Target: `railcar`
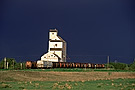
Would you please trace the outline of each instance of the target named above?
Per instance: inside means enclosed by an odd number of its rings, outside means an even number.
[[[33,61],[26,61],[26,64],[25,65],[27,69],[36,69],[37,67],[37,62]]]
[[[53,63],[50,61],[38,61],[37,64],[37,68],[40,68],[38,69],[43,68],[52,68],[53,67]]]
[[[30,61],[26,61],[26,64],[25,65],[27,69],[30,69],[32,66],[32,62]]]

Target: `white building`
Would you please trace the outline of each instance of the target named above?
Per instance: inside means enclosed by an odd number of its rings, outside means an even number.
[[[50,29],[49,36],[49,45],[48,52],[42,56],[41,55],[41,60],[38,61],[37,64],[40,63],[44,64],[43,63],[43,61],[59,62],[66,62],[66,43],[61,37],[57,35],[58,33],[59,32],[55,29]]]

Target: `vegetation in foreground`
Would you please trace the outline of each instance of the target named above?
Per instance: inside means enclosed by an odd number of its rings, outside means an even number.
[[[82,89],[87,90],[135,90],[135,79],[115,79],[111,80],[104,80],[88,81],[64,81],[60,82],[52,81],[37,81],[21,82],[0,82],[0,90],[28,90],[32,89],[37,90],[37,89],[44,90],[56,89],[57,90],[62,89],[67,90],[71,89],[76,90],[84,90]]]

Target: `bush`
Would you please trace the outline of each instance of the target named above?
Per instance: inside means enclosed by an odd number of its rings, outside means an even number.
[[[4,61],[3,59],[0,63],[0,69],[4,69]]]
[[[128,64],[122,63],[115,63],[113,62],[108,65],[115,68],[113,69],[120,70],[124,70],[128,68],[127,65]]]
[[[135,70],[135,60],[131,65],[130,63],[129,69],[131,70]]]

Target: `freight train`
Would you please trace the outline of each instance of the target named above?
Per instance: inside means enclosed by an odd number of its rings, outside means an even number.
[[[105,65],[104,64],[100,64],[86,63],[82,63],[68,62],[58,62],[44,61],[43,64],[37,64],[37,62],[29,61],[27,61],[26,64],[26,68],[28,69],[32,68],[30,69],[44,68],[105,68]]]

